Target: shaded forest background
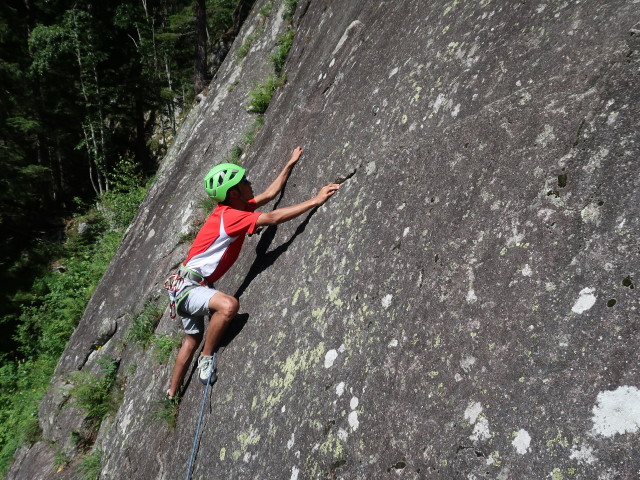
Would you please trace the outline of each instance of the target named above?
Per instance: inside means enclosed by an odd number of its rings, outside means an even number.
[[[80,0],[8,0],[0,3],[0,166],[0,281],[2,285],[0,310],[0,472],[3,476],[16,448],[38,436],[36,407],[55,365],[94,288],[113,255],[184,115],[224,58],[253,1],[239,0],[138,0],[107,2]]]

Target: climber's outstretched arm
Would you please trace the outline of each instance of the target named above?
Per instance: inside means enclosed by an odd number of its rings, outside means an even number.
[[[287,207],[280,208],[270,212],[261,214],[256,223],[257,226],[273,225],[285,222],[294,218],[312,209],[321,206],[341,187],[337,184],[329,184],[321,189],[319,193],[314,197],[304,202]]]
[[[280,192],[284,186],[294,166],[300,157],[303,151],[301,147],[296,147],[293,152],[289,160],[281,172],[267,189],[254,197],[257,207],[259,207],[274,199]]]

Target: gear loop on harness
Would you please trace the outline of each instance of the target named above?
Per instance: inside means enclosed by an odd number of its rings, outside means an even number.
[[[182,287],[184,283],[184,277],[183,277],[177,273],[174,273],[167,278],[162,286],[168,291],[170,297],[169,304],[170,318],[173,319],[176,317],[176,301],[177,293]]]

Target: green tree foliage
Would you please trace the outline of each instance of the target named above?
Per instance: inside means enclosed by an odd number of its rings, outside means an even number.
[[[73,387],[70,391],[70,395],[75,406],[85,410],[87,417],[98,425],[105,416],[116,411],[119,405],[119,401],[113,398],[114,387],[116,384],[116,379],[119,363],[108,357],[104,357],[99,360],[101,368],[100,374],[96,375],[87,370],[83,370],[73,373],[71,377]]]
[[[119,173],[124,159],[132,164],[130,171],[146,178],[155,171],[157,158],[164,154],[176,130],[180,117],[193,100],[193,70],[195,13],[192,0],[133,1],[97,2],[93,0],[7,0],[0,3],[0,162],[3,170],[0,186],[0,281],[7,286],[0,294],[0,322],[6,333],[0,340],[0,356],[13,350],[13,336],[23,309],[13,300],[17,291],[29,289],[34,275],[45,272],[51,255],[43,245],[62,236],[63,219],[75,211],[78,197],[84,205],[102,194],[104,204],[114,212],[114,222],[127,223],[131,218],[119,218],[118,212],[125,211],[114,200],[138,202],[140,190],[128,189],[129,199],[121,197],[123,186],[113,182],[113,175],[126,179]],[[208,33],[211,39],[219,38],[230,27],[237,0],[207,0]]]
[[[42,250],[55,257],[60,268],[37,277],[29,290],[19,291],[12,300],[21,307],[20,314],[12,320],[18,326],[13,336],[15,350],[12,356],[6,355],[0,360],[0,477],[4,475],[15,451],[21,444],[35,440],[39,434],[37,418],[37,407],[49,384],[50,378],[71,334],[81,318],[86,304],[119,245],[126,226],[119,220],[115,221],[110,212],[114,204],[127,211],[120,211],[121,218],[132,218],[138,206],[131,197],[142,198],[145,189],[138,184],[130,184],[130,177],[122,178],[114,175],[113,184],[119,186],[108,193],[109,204],[101,204],[84,215],[74,219],[72,223],[89,225],[84,234],[70,232],[65,243],[61,244],[41,242]],[[113,364],[104,366],[103,376],[97,381],[85,374],[76,379],[78,405],[86,410],[97,422],[112,403],[111,389],[114,381]]]
[[[181,118],[193,100],[193,76],[195,44],[195,17],[193,0],[117,0],[109,3],[92,0],[5,0],[0,3],[0,167],[0,281],[4,287],[0,293],[0,405],[0,477],[4,476],[16,447],[38,438],[37,407],[61,354],[86,305],[146,191],[145,184],[154,173],[158,159],[166,152]],[[209,41],[215,41],[230,29],[238,0],[206,0]],[[80,223],[88,226],[83,234],[66,227]]]

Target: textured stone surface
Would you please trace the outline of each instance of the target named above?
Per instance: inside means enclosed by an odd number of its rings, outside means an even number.
[[[349,177],[328,204],[309,215],[248,239],[241,259],[217,287],[240,296],[241,314],[233,338],[219,357],[219,379],[208,400],[193,478],[328,479],[406,478],[411,479],[635,479],[639,476],[640,376],[637,363],[640,188],[638,171],[640,10],[636,1],[584,2],[334,1],[300,0],[297,11],[295,42],[287,63],[288,82],[273,98],[264,127],[244,160],[256,190],[265,187],[298,143],[306,149],[279,204],[300,202],[337,177]],[[167,384],[171,366],[154,363],[153,355],[123,341],[132,313],[160,293],[159,284],[183,257],[188,246],[178,240],[198,217],[202,175],[237,143],[253,120],[245,110],[247,89],[269,74],[268,55],[283,28],[278,1],[268,20],[252,15],[210,89],[209,98],[192,113],[61,360],[54,386],[40,408],[44,435],[67,445],[74,421],[63,407],[65,375],[78,368],[94,368],[100,354],[118,356],[125,389],[121,410],[102,425],[95,445],[104,451],[102,478],[181,478],[186,472],[203,390],[198,382],[189,383],[174,432],[152,417]],[[41,442],[21,454],[8,478],[60,478],[52,473],[29,476],[31,459],[45,448]],[[265,28],[245,60],[235,60],[234,49],[263,23]],[[165,315],[157,332],[172,332],[178,326]]]

